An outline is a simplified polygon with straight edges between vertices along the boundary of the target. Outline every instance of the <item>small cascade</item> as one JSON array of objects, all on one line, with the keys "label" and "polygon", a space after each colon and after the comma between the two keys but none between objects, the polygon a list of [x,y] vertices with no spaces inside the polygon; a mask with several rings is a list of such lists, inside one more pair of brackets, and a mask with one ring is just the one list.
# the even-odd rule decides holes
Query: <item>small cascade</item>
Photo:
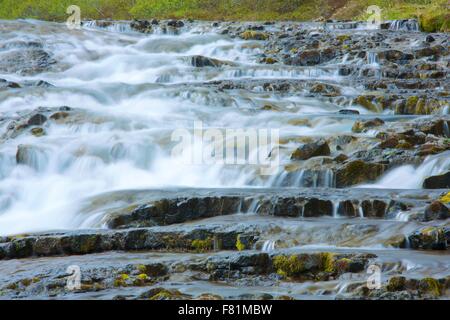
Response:
[{"label": "small cascade", "polygon": [[270,179],[266,185],[268,187],[291,187],[314,188],[334,188],[336,184],[334,171],[330,169],[320,170],[307,170],[303,169],[295,172],[288,172],[284,171]]},{"label": "small cascade", "polygon": [[361,205],[359,205],[358,208],[358,213],[360,218],[364,218],[364,213],[363,209]]},{"label": "small cascade", "polygon": [[122,33],[131,32],[133,31],[131,27],[129,22],[123,22],[97,21],[94,20],[90,21],[83,21],[81,25],[85,28],[94,29],[101,29],[112,32]]},{"label": "small cascade", "polygon": [[340,203],[338,200],[333,200],[332,203],[333,207],[332,207],[333,209],[332,214],[333,218],[338,218],[339,216],[338,212]]},{"label": "small cascade", "polygon": [[270,252],[275,250],[275,241],[273,240],[267,240],[263,243],[262,250],[264,252]]},{"label": "small cascade", "polygon": [[419,28],[419,24],[417,20],[413,19],[409,19],[405,20],[398,20],[390,21],[389,23],[389,27],[388,29],[392,31],[411,31],[416,32],[420,31]]},{"label": "small cascade", "polygon": [[418,189],[422,188],[423,181],[428,177],[435,175],[441,174],[449,170],[450,170],[450,151],[446,151],[446,152],[428,157],[420,166],[406,165],[395,168],[387,172],[377,183],[357,186],[364,188],[375,188],[398,189]]}]

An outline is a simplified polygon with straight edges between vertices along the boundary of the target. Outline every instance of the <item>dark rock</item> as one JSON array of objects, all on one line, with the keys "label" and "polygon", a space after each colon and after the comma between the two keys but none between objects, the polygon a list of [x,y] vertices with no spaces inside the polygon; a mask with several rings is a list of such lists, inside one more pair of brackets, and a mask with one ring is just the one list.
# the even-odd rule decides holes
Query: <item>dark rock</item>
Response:
[{"label": "dark rock", "polygon": [[362,201],[361,206],[363,212],[363,216],[367,218],[381,218],[385,217],[386,211],[388,206],[386,205],[388,204],[383,201],[379,200],[366,200]]},{"label": "dark rock", "polygon": [[450,188],[450,171],[448,171],[448,172],[441,175],[432,176],[425,179],[422,187],[425,189],[441,189]]},{"label": "dark rock", "polygon": [[47,117],[41,114],[35,114],[28,120],[27,125],[32,126],[39,126],[43,124],[47,121]]},{"label": "dark rock", "polygon": [[130,27],[135,30],[142,33],[151,33],[152,31],[152,24],[150,21],[146,20],[135,20],[131,22]]},{"label": "dark rock", "polygon": [[334,215],[333,214],[333,203],[329,200],[324,200],[313,198],[312,198],[305,204],[303,212],[303,216],[306,217],[330,216]]},{"label": "dark rock", "polygon": [[191,65],[195,67],[219,67],[225,64],[225,63],[221,61],[216,59],[210,58],[203,56],[198,55],[196,56],[191,57]]},{"label": "dark rock", "polygon": [[339,114],[348,115],[358,115],[361,113],[357,110],[346,109],[342,109],[338,111]]},{"label": "dark rock", "polygon": [[409,244],[412,249],[421,249],[442,250],[446,250],[448,243],[450,235],[449,230],[446,228],[429,226],[418,230],[412,234],[408,236]]}]

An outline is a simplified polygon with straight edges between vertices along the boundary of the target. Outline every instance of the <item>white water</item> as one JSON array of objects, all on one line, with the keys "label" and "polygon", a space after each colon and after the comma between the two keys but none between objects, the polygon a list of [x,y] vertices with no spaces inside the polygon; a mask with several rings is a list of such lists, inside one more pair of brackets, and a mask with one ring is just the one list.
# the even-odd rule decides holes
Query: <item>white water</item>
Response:
[{"label": "white water", "polygon": [[450,170],[450,152],[446,152],[433,156],[429,156],[420,166],[406,165],[395,168],[387,172],[380,180],[373,184],[366,184],[357,186],[363,188],[375,188],[398,189],[421,189],[423,182],[427,177],[442,174]]},{"label": "white water", "polygon": [[[71,106],[75,121],[61,124],[49,121],[43,126],[47,135],[37,138],[26,132],[13,139],[7,139],[0,144],[0,235],[54,229],[90,227],[92,221],[77,215],[84,199],[110,191],[141,188],[192,187],[294,186],[317,187],[334,187],[334,175],[329,169],[313,173],[312,180],[304,181],[304,172],[300,171],[291,184],[283,182],[283,172],[266,180],[258,175],[258,169],[251,165],[229,166],[218,164],[191,165],[183,155],[172,156],[171,152],[174,145],[170,138],[174,130],[181,128],[193,129],[194,121],[202,121],[205,128],[282,128],[281,137],[344,134],[351,132],[352,119],[321,117],[311,120],[310,125],[290,125],[288,121],[310,114],[334,113],[339,110],[338,106],[321,103],[311,98],[296,97],[282,98],[273,93],[223,92],[203,86],[187,86],[183,84],[234,78],[294,78],[339,80],[333,68],[287,67],[259,65],[255,63],[254,55],[262,52],[261,43],[233,39],[213,33],[203,33],[201,27],[191,30],[184,30],[178,35],[163,34],[141,35],[120,24],[101,30],[90,24],[83,30],[68,30],[65,25],[30,21],[26,22],[2,22],[1,42],[30,41],[42,42],[58,63],[54,70],[34,76],[20,76],[16,74],[0,74],[0,78],[12,81],[43,80],[53,84],[53,88],[34,88],[16,93],[0,92],[0,115],[9,121],[0,122],[2,133],[13,119],[40,106],[50,107]],[[192,55],[201,55],[230,62],[232,66],[224,68],[194,68],[189,63]],[[16,155],[19,145],[26,145],[29,156],[26,164],[16,165]],[[281,107],[281,112],[259,111],[267,103]],[[355,92],[353,88],[343,87],[342,91]],[[354,108],[363,113],[369,113],[362,108]],[[193,152],[200,152],[194,144]],[[383,180],[379,185],[390,185]]]}]

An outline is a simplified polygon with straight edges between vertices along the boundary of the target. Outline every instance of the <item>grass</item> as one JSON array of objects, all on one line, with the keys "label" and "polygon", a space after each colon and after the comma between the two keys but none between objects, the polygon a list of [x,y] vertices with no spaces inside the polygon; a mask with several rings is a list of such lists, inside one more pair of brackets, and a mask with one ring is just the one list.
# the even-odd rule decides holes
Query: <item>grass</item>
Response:
[{"label": "grass", "polygon": [[0,0],[0,18],[5,19],[30,18],[53,21],[65,21],[68,16],[66,10],[68,6],[74,4],[80,6],[82,19],[109,19],[120,20],[124,19],[175,18],[188,18],[206,20],[295,20],[303,21],[321,18],[350,19],[363,19],[367,18],[366,8],[370,5],[378,5],[382,10],[382,20],[410,18],[419,18],[423,24],[423,28],[427,31],[448,29],[450,19],[448,7],[448,0],[400,0],[396,1],[386,0]]}]

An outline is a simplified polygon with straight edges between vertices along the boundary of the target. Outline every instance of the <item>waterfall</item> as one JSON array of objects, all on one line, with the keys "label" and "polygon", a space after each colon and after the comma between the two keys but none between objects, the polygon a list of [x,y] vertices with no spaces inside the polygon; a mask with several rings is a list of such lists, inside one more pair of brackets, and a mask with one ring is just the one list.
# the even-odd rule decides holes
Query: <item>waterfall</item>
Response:
[{"label": "waterfall", "polygon": [[413,19],[410,19],[406,20],[396,20],[389,22],[389,30],[394,31],[409,31],[418,32],[420,28],[419,29],[419,24],[417,20]]},{"label": "waterfall", "polygon": [[440,154],[429,156],[425,159],[423,163],[418,166],[410,165],[404,165],[390,170],[383,175],[376,183],[360,185],[357,187],[366,188],[375,188],[398,189],[421,189],[423,182],[427,177],[444,173],[450,169],[450,151],[445,152]]},{"label": "waterfall", "polygon": [[263,243],[262,250],[264,252],[270,252],[275,250],[275,241],[271,240],[267,240]]}]

